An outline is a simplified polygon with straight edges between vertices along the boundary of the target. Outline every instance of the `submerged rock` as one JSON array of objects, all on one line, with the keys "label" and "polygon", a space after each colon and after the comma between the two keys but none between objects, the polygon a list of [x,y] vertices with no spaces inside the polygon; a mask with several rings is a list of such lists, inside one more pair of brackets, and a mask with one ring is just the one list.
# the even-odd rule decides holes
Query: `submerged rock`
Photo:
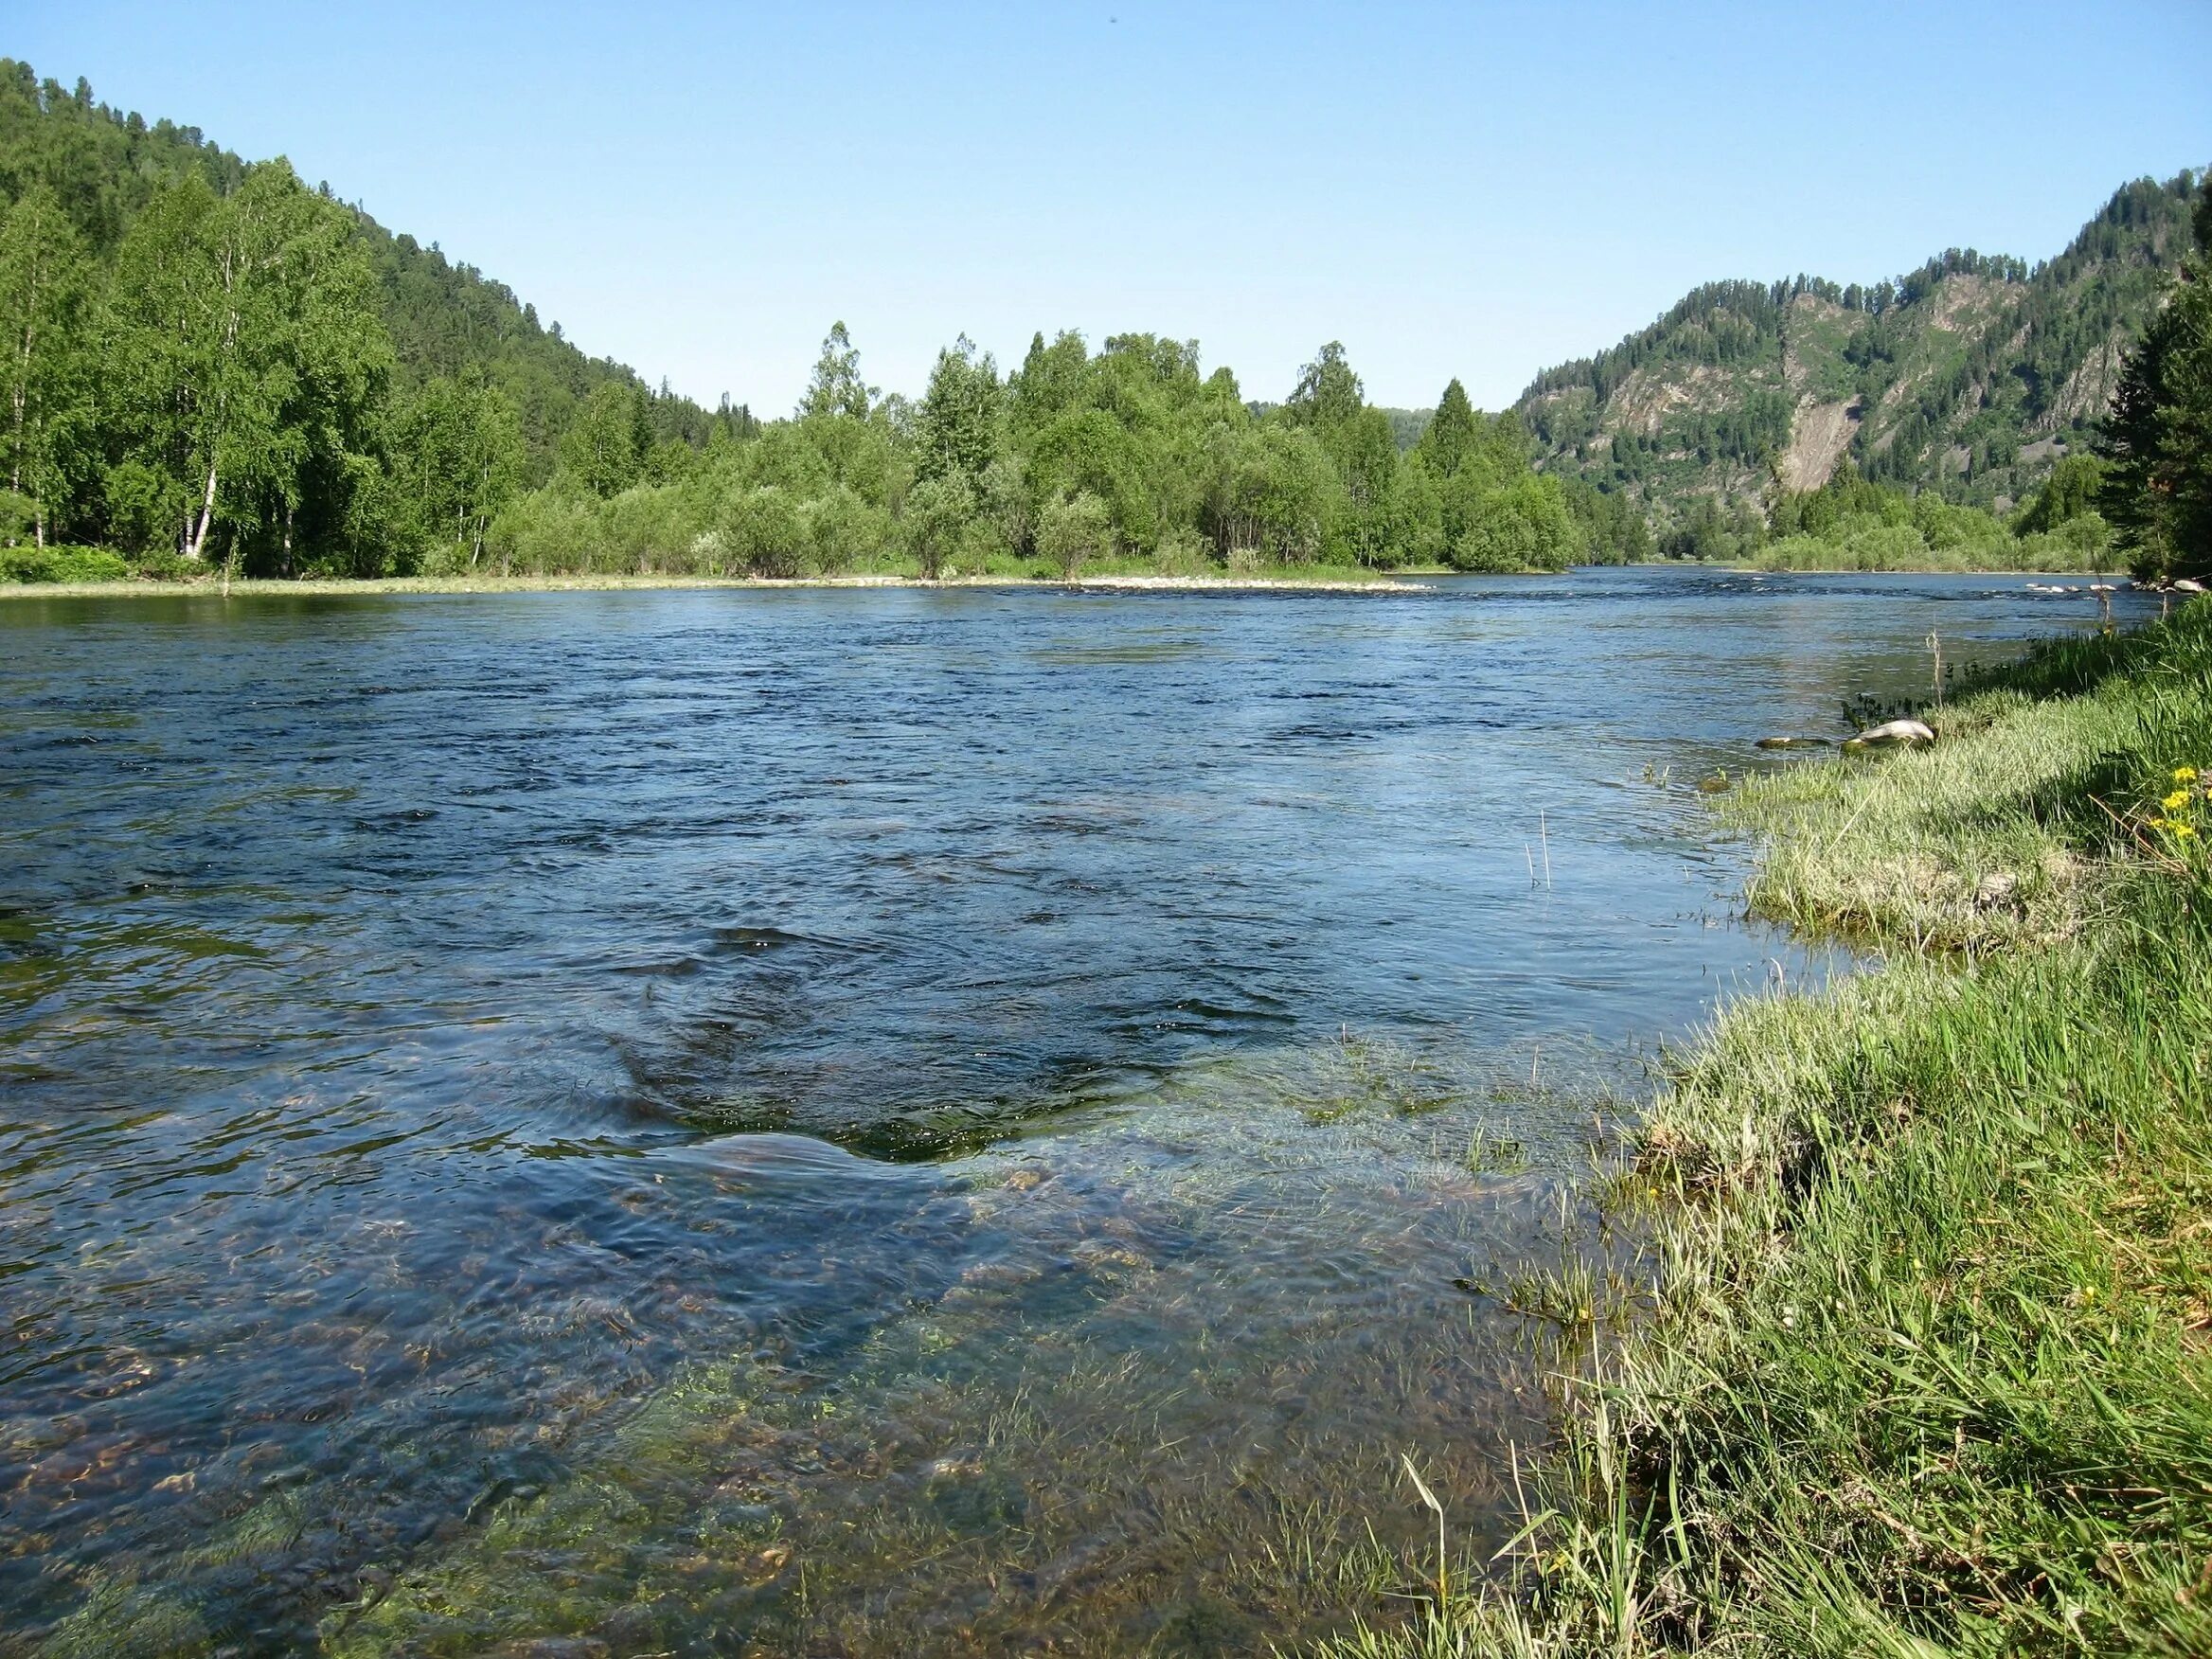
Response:
[{"label": "submerged rock", "polygon": [[1909,745],[1935,741],[1936,735],[1930,727],[1918,720],[1900,719],[1884,722],[1862,732],[1843,745],[1847,749],[1860,749],[1899,744]]},{"label": "submerged rock", "polygon": [[1784,735],[1763,738],[1757,740],[1757,747],[1763,750],[1781,750],[1826,747],[1830,745],[1833,740],[1821,737],[1791,736]]}]

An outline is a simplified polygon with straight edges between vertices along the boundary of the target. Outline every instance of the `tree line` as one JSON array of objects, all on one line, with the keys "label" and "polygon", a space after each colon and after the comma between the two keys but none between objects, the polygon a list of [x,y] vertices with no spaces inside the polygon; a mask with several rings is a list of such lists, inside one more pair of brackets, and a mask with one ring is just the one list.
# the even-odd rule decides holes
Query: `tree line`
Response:
[{"label": "tree line", "polygon": [[1596,515],[1579,514],[1568,490],[1531,469],[1527,439],[1512,415],[1481,415],[1454,380],[1417,441],[1401,449],[1388,413],[1369,403],[1339,344],[1325,344],[1280,404],[1255,407],[1227,369],[1204,370],[1197,344],[1141,333],[1112,336],[1095,352],[1078,331],[1035,336],[1021,364],[1007,372],[965,337],[940,352],[917,401],[866,384],[847,330],[830,329],[805,395],[792,415],[746,437],[717,436],[685,455],[646,450],[613,398],[596,398],[580,419],[572,464],[504,516],[497,551],[504,567],[534,571],[587,569],[740,570],[772,577],[910,565],[925,576],[984,571],[1071,575],[1104,562],[1133,562],[1174,574],[1293,564],[1487,570],[1558,569],[1591,554]]},{"label": "tree line", "polygon": [[2144,178],[2120,188],[2057,258],[2029,267],[2018,259],[1953,249],[1890,281],[1846,287],[1803,276],[1772,284],[1729,282],[1705,285],[1613,348],[1538,375],[1520,403],[1552,467],[1610,491],[1627,491],[1666,519],[1678,520],[1715,486],[1739,491],[1788,448],[1799,400],[1857,404],[1860,415],[1849,454],[1867,477],[1989,508],[2025,498],[2042,479],[2055,438],[2086,445],[2122,348],[2141,333],[2187,251],[2198,177],[2187,170],[2162,182]]},{"label": "tree line", "polygon": [[918,399],[868,386],[846,328],[832,327],[806,395],[787,419],[763,422],[727,399],[713,412],[579,353],[505,290],[301,181],[283,159],[249,165],[187,129],[126,116],[0,63],[0,337],[6,340],[0,544],[111,547],[145,571],[352,576],[463,571],[670,570],[782,576],[856,568],[1057,570],[1130,559],[1178,571],[1272,563],[1540,569],[1637,550],[1641,521],[1536,471],[1517,418],[1478,413],[1454,380],[1425,422],[1372,406],[1339,344],[1326,344],[1279,402],[1250,402],[1228,369],[1203,369],[1196,343],[1127,333],[1094,350],[1079,333],[1041,334],[1008,372],[964,338],[943,350]]}]

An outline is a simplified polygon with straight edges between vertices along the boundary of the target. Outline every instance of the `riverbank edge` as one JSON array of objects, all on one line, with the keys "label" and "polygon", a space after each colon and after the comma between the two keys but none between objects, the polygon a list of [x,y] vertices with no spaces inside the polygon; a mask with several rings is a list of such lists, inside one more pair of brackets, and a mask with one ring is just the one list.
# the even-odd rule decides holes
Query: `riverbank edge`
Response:
[{"label": "riverbank edge", "polygon": [[1782,990],[1727,1006],[1670,1070],[1623,1167],[1598,1180],[1600,1200],[1648,1228],[1655,1291],[1639,1308],[1597,1309],[1562,1363],[1563,1446],[1529,1481],[1527,1531],[1503,1561],[1462,1563],[1457,1592],[1404,1626],[1363,1630],[1325,1651],[1349,1656],[1711,1653],[2212,1652],[2212,876],[2197,829],[2211,832],[2212,608],[2199,600],[2131,634],[2049,642],[1925,717],[1939,736],[1925,752],[1811,759],[1756,776],[1719,804],[1722,821],[1761,837],[1752,913],[1878,952],[1880,966],[1812,994]]},{"label": "riverbank edge", "polygon": [[2052,580],[2074,579],[2113,582],[2119,586],[2134,586],[2128,569],[2056,569],[2026,566],[1956,565],[1927,564],[1922,566],[1869,568],[1840,564],[1764,564],[1738,562],[1720,566],[1735,574],[1758,576],[1839,575],[1882,576],[1977,576]]},{"label": "riverbank edge", "polygon": [[[1572,571],[1463,572],[1424,566],[1363,575],[1337,570],[1269,570],[1247,575],[1190,576],[1113,573],[1064,579],[1010,574],[956,575],[932,581],[914,575],[863,574],[789,579],[608,574],[522,576],[442,576],[356,579],[238,579],[225,586],[214,573],[190,582],[127,579],[95,581],[0,582],[0,602],[45,598],[148,598],[229,594],[316,596],[411,594],[457,596],[493,594],[696,590],[975,589],[1054,589],[1099,593],[1188,592],[1242,593],[1285,592],[1400,593],[1429,591],[1430,579],[1473,574],[1533,578],[1562,576]],[[2125,572],[2066,571],[1937,566],[1876,570],[1816,566],[1769,567],[1746,562],[1698,566],[1749,576],[1852,575],[1872,576],[1963,575],[2008,579],[2072,577],[2131,585]],[[1645,565],[1682,568],[1682,562],[1651,560]]]},{"label": "riverbank edge", "polygon": [[601,591],[905,589],[950,590],[1017,588],[1094,592],[1429,592],[1417,578],[1447,573],[1421,571],[1363,577],[1340,574],[1308,576],[1292,572],[1214,577],[1105,575],[1065,580],[1013,576],[957,576],[936,580],[895,575],[862,575],[795,579],[625,576],[420,577],[365,579],[241,579],[223,585],[213,576],[187,583],[135,580],[0,584],[0,600],[45,598],[129,597],[135,598],[270,595],[319,596],[400,594],[473,595]]}]

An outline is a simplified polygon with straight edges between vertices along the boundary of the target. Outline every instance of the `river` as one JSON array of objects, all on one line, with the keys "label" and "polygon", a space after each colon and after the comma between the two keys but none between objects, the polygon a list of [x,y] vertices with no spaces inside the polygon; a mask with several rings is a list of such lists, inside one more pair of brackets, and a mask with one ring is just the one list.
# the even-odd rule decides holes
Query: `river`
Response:
[{"label": "river", "polygon": [[1542,1448],[1557,1356],[1500,1287],[1562,1254],[1627,1271],[1632,1249],[1575,1184],[1642,1095],[1657,1044],[1689,1035],[1721,997],[1824,971],[1739,911],[1749,849],[1713,834],[1698,781],[1766,763],[1760,735],[1842,732],[1842,702],[1924,687],[1931,630],[1965,663],[2095,615],[2011,578],[1771,577],[1642,568],[1365,595],[883,590],[10,600],[0,607],[0,1653],[1243,1652],[1387,1610],[1430,1567],[1435,1525],[1401,1478],[1410,1454],[1447,1505],[1453,1547],[1480,1556],[1512,1531],[1511,1450]]}]

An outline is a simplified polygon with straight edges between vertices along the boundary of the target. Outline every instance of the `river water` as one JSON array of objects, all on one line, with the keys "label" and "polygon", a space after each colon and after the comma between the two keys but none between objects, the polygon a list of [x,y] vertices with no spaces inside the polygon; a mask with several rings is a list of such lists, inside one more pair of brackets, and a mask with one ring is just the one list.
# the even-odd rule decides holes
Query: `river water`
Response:
[{"label": "river water", "polygon": [[1932,629],[1962,663],[2094,615],[2005,578],[1766,578],[1658,569],[1454,582],[1405,595],[850,591],[37,600],[0,604],[0,1653],[1243,1652],[1407,1605],[1435,1534],[1399,1472],[1409,1454],[1447,1502],[1454,1548],[1479,1556],[1512,1531],[1511,1449],[1542,1447],[1559,1357],[1500,1287],[1565,1253],[1625,1272],[1632,1252],[1571,1184],[1643,1090],[1650,1058],[1731,993],[1820,969],[1738,914],[1748,852],[1711,834],[1697,780],[1760,763],[1759,735],[1840,732],[1843,701],[1923,686]]}]

